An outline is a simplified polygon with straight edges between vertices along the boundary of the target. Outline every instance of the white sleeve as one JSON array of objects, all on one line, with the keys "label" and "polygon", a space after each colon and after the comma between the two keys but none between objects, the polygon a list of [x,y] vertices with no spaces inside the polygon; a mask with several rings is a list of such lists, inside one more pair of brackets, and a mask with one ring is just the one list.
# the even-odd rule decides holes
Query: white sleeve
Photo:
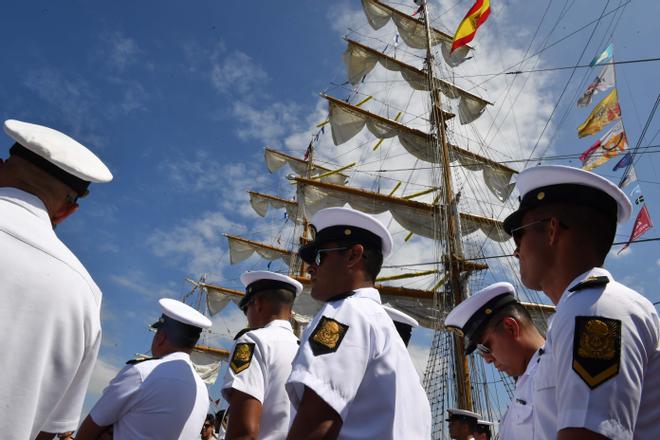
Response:
[{"label": "white sleeve", "polygon": [[248,332],[240,337],[236,342],[232,350],[230,358],[229,367],[225,374],[222,389],[223,396],[228,402],[228,390],[233,389],[242,392],[251,396],[263,404],[265,389],[264,357],[263,348],[256,338]]},{"label": "white sleeve", "polygon": [[[293,406],[297,411],[305,388],[310,388],[330,406],[345,420],[349,411],[350,403],[356,395],[370,360],[371,330],[368,320],[351,310],[351,305],[345,302],[338,308],[325,307],[310,325],[301,341],[301,345],[293,362],[292,372],[286,383],[286,389]],[[327,346],[323,347],[318,336],[324,329],[328,330]],[[333,333],[338,329],[340,333]]]},{"label": "white sleeve", "polygon": [[46,422],[41,429],[42,431],[55,433],[76,430],[78,427],[85,397],[89,383],[97,358],[101,343],[102,338],[100,328],[95,338],[92,338],[92,344],[86,349],[75,375],[68,388],[65,390],[58,403],[53,409]]},{"label": "white sleeve", "polygon": [[644,347],[638,331],[630,317],[601,306],[596,314],[591,310],[581,310],[579,306],[561,316],[557,316],[552,326],[554,369],[556,375],[557,431],[569,427],[584,428],[613,439],[632,439],[640,403],[644,372]]},{"label": "white sleeve", "polygon": [[133,365],[128,365],[121,370],[104,391],[101,397],[94,406],[90,412],[90,416],[95,423],[100,426],[108,426],[112,425],[128,412],[132,406],[134,398],[142,383],[142,378],[137,368]]}]

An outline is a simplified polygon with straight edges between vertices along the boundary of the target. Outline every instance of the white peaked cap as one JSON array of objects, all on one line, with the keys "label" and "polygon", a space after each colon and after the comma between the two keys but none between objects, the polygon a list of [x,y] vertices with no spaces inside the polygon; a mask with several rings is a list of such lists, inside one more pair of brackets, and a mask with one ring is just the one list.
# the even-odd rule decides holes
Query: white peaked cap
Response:
[{"label": "white peaked cap", "polygon": [[474,337],[479,334],[483,327],[487,323],[497,310],[509,304],[516,302],[514,295],[516,290],[511,283],[505,282],[498,282],[488,286],[467,298],[451,310],[445,319],[444,323],[447,330],[452,331],[464,337],[466,344],[467,354],[471,353],[475,347]]},{"label": "white peaked cap", "polygon": [[408,325],[414,328],[419,326],[418,321],[406,314],[396,309],[388,304],[383,304],[382,306],[392,320],[392,321],[397,322]]},{"label": "white peaked cap", "polygon": [[550,165],[548,166],[537,166],[523,170],[517,177],[516,184],[520,199],[520,207],[504,220],[504,228],[509,234],[512,229],[520,226],[524,213],[536,207],[546,204],[565,202],[571,202],[590,206],[616,218],[617,223],[623,223],[630,217],[632,210],[632,205],[625,193],[609,180],[592,172],[572,167],[560,165]]},{"label": "white peaked cap", "polygon": [[163,314],[172,319],[185,324],[203,329],[212,327],[212,323],[210,319],[190,306],[180,301],[168,298],[159,299],[159,303]]},{"label": "white peaked cap", "polygon": [[9,119],[4,122],[4,129],[7,135],[20,145],[66,172],[84,181],[98,183],[103,183],[111,181],[113,177],[106,165],[93,153],[83,145],[65,134],[53,129],[40,125]]},{"label": "white peaked cap", "polygon": [[381,242],[381,250],[383,257],[387,257],[392,251],[393,240],[391,235],[387,228],[378,220],[373,216],[351,208],[335,207],[320,210],[314,214],[310,222],[316,228],[317,238],[323,230],[336,226],[344,226],[349,227],[343,232],[349,232],[344,238],[350,238],[350,231],[350,227],[359,228],[370,232],[379,238]]},{"label": "white peaked cap", "polygon": [[454,408],[451,408],[447,410],[449,417],[450,418],[454,417],[459,418],[470,418],[475,420],[476,421],[480,419],[481,419],[481,415],[478,413],[466,410]]},{"label": "white peaked cap", "polygon": [[303,289],[303,285],[298,281],[286,275],[269,271],[248,271],[241,274],[240,279],[243,284],[246,288],[257,281],[268,280],[285,283],[294,287],[296,296],[302,293]]}]

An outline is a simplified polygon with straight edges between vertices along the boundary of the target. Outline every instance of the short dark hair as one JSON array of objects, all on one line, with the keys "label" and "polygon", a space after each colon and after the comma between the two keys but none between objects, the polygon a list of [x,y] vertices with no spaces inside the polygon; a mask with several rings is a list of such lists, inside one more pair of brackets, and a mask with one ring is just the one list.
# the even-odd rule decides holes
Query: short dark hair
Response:
[{"label": "short dark hair", "polygon": [[258,291],[254,298],[261,298],[266,301],[281,305],[292,306],[295,300],[295,296],[293,292],[285,289],[268,289],[259,292]]},{"label": "short dark hair", "polygon": [[372,247],[368,247],[363,245],[364,248],[363,257],[365,261],[365,271],[371,282],[375,282],[376,279],[381,269],[383,261],[383,257],[381,249],[376,249]]},{"label": "short dark hair", "polygon": [[490,426],[482,424],[478,424],[476,430],[474,431],[481,434],[482,433],[486,434],[487,439],[490,440],[492,435],[491,431]]},{"label": "short dark hair", "polygon": [[216,422],[216,418],[214,414],[210,414],[210,413],[206,415],[205,423],[209,423],[213,425],[215,427]]},{"label": "short dark hair", "polygon": [[479,333],[477,340],[480,340],[485,332],[496,327],[501,320],[507,317],[511,317],[515,319],[526,327],[530,326],[535,327],[531,316],[528,310],[523,305],[518,302],[514,302],[506,305],[496,311],[488,322],[488,323]]}]

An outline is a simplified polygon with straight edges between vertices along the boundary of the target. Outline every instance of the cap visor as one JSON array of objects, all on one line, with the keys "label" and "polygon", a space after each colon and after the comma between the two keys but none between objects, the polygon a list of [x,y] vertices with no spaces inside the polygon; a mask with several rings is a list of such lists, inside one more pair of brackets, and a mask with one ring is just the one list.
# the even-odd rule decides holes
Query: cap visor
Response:
[{"label": "cap visor", "polygon": [[503,222],[503,228],[505,232],[509,235],[511,235],[511,231],[521,225],[522,219],[527,210],[522,210],[518,209],[505,218]]},{"label": "cap visor", "polygon": [[160,328],[164,325],[164,322],[163,322],[159,320],[149,326],[153,329],[157,329],[156,330]]}]

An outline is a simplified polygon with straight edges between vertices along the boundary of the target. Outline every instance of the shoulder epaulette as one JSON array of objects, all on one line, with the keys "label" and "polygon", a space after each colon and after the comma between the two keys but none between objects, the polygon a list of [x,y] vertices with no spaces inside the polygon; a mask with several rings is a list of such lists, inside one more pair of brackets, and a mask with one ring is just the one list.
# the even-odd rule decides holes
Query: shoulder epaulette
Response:
[{"label": "shoulder epaulette", "polygon": [[244,328],[238,332],[234,338],[234,340],[236,340],[242,336],[244,334],[253,329],[248,328]]},{"label": "shoulder epaulette", "polygon": [[608,276],[593,276],[586,279],[575,285],[568,290],[570,292],[574,292],[582,290],[588,288],[603,286],[610,282]]},{"label": "shoulder epaulette", "polygon": [[126,365],[134,365],[149,360],[153,360],[158,358],[148,357],[143,357],[145,358],[141,358],[131,359],[126,362]]}]

